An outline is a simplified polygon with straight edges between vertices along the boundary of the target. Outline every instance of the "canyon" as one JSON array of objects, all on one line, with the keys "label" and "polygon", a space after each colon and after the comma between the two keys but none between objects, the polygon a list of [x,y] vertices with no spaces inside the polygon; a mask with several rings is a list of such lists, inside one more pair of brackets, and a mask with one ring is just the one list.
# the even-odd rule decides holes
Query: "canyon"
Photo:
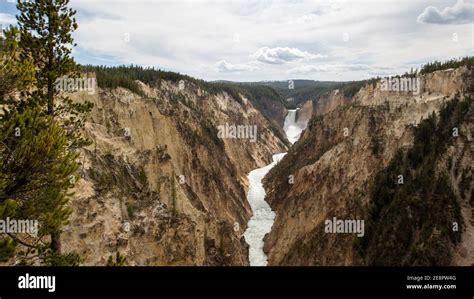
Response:
[{"label": "canyon", "polygon": [[[256,166],[263,166],[271,162],[273,153],[286,151],[287,145],[274,134],[267,121],[245,97],[240,101],[225,93],[211,94],[190,82],[186,82],[184,89],[180,89],[178,82],[163,81],[160,87],[153,87],[140,83],[145,96],[140,96],[124,88],[102,89],[93,97],[85,93],[75,94],[76,100],[86,99],[94,102],[94,108],[85,126],[85,134],[94,143],[82,151],[80,159],[82,163],[81,174],[71,204],[73,213],[62,235],[63,251],[77,251],[83,258],[86,265],[102,265],[117,252],[126,257],[128,265],[248,265],[248,247],[242,236],[252,213],[245,196],[249,184],[247,174]],[[218,127],[227,124],[250,124],[258,129],[257,142],[243,138],[218,138]]]},{"label": "canyon", "polygon": [[[263,251],[263,240],[267,233],[269,233],[273,225],[275,214],[265,200],[266,194],[262,184],[262,180],[269,171],[284,157],[286,153],[274,154],[272,163],[261,168],[258,168],[250,172],[248,176],[249,184],[249,189],[247,198],[252,209],[253,215],[248,223],[248,227],[244,234],[246,241],[249,245],[249,260],[251,266],[267,266],[267,257]],[[283,129],[288,139],[292,144],[298,140],[301,133],[305,128],[308,120],[308,109],[312,109],[311,101],[308,101],[309,105],[305,104],[302,110],[305,113],[299,113],[300,109],[289,110],[285,119]]]},{"label": "canyon", "polygon": [[[456,234],[456,242],[440,238],[439,230],[449,232],[453,223],[458,224],[457,214],[446,214],[447,220],[452,219],[448,227],[435,226],[426,230],[425,241],[443,243],[445,256],[428,260],[420,257],[411,262],[405,262],[403,258],[412,259],[416,251],[401,251],[391,259],[379,257],[376,265],[412,265],[418,263],[425,265],[470,265],[474,263],[472,227],[473,223],[472,206],[472,102],[468,90],[472,90],[472,72],[465,67],[430,72],[421,76],[422,89],[419,95],[408,92],[383,91],[379,82],[367,84],[352,97],[347,97],[337,90],[330,92],[319,99],[307,128],[285,156],[264,178],[264,186],[267,193],[266,199],[276,214],[272,230],[265,238],[264,250],[268,257],[268,265],[311,265],[315,266],[336,265],[363,265],[372,263],[370,257],[361,255],[358,250],[363,242],[352,234],[327,234],[324,230],[325,220],[333,218],[359,220],[367,219],[375,199],[372,191],[375,179],[389,165],[398,166],[390,163],[398,151],[412,146],[417,132],[417,126],[432,115],[447,111],[441,109],[449,105],[464,105],[460,112],[464,120],[442,130],[452,130],[454,126],[463,132],[456,138],[446,140],[447,150],[435,160],[427,163],[434,166],[433,179],[446,172],[454,193],[452,199],[459,204],[466,226]],[[393,231],[387,236],[394,245],[404,233],[392,226],[399,224],[387,222],[380,229]],[[451,204],[447,207],[436,201],[432,205],[439,205],[439,209],[457,210]],[[397,215],[406,215],[410,205],[401,208]],[[420,231],[414,226],[413,243]],[[295,179],[290,183],[287,178],[291,175]],[[392,250],[402,250],[392,244]],[[393,252],[385,252],[389,257]]]},{"label": "canyon", "polygon": [[[366,82],[357,92],[349,94],[338,88],[301,100],[297,109],[286,109],[276,95],[266,88],[238,89],[237,93],[225,86],[215,85],[212,89],[192,79],[161,79],[154,85],[135,80],[139,90],[98,87],[94,94],[85,90],[68,94],[74,102],[89,101],[95,105],[87,119],[83,132],[91,143],[80,151],[77,182],[69,204],[72,214],[61,234],[62,251],[78,253],[84,265],[105,265],[109,259],[117,254],[125,256],[127,265],[172,266],[254,266],[399,265],[474,265],[474,222],[472,212],[472,135],[473,117],[471,96],[472,72],[466,67],[431,72],[419,76],[421,92],[386,90],[380,81]],[[380,246],[376,231],[390,240],[390,244],[404,238],[399,228],[400,223],[410,223],[410,219],[401,220],[396,217],[419,217],[416,201],[396,205],[380,204],[374,192],[384,173],[395,167],[400,152],[418,146],[419,132],[433,115],[442,115],[441,120],[448,121],[456,137],[448,140],[439,155],[424,164],[433,165],[433,177],[439,179],[445,172],[454,196],[446,203],[429,200],[435,211],[447,209],[442,222],[420,219],[421,223],[427,222],[431,226],[413,227],[411,250],[390,247],[377,251]],[[331,219],[360,225],[348,232],[325,231],[326,222]],[[415,255],[419,251],[430,252],[442,243],[441,257],[424,258]],[[461,230],[447,233],[446,223],[456,224]],[[376,205],[381,205],[382,214],[373,211]],[[14,257],[2,264],[17,264]],[[404,184],[413,184],[408,173]],[[389,261],[380,255],[395,255]],[[383,215],[391,215],[392,223]]]},{"label": "canyon", "polygon": [[[245,97],[240,101],[225,92],[211,94],[187,81],[184,90],[172,82],[163,81],[159,88],[141,84],[145,98],[122,88],[100,90],[97,96],[86,95],[96,104],[85,131],[95,143],[82,152],[83,165],[82,174],[72,205],[74,212],[62,236],[66,248],[71,251],[80,249],[86,264],[95,265],[102,264],[116,252],[124,253],[130,265],[362,265],[366,263],[357,250],[355,237],[350,234],[324,234],[324,221],[328,219],[366,219],[371,202],[371,187],[378,172],[388,165],[398,149],[409,147],[413,142],[416,126],[456,97],[465,97],[467,68],[458,68],[421,75],[421,94],[384,90],[379,82],[367,84],[351,97],[336,89],[304,103],[297,109],[287,111],[284,121],[278,120],[290,143],[278,137],[268,118]],[[472,264],[472,213],[468,199],[472,196],[472,185],[465,196],[457,195],[465,222],[461,243],[450,245],[451,257],[442,263],[455,264]],[[461,170],[449,179],[459,189],[461,178],[470,175],[470,157],[467,152],[473,122],[459,125],[462,132],[458,148],[451,146],[449,152]],[[218,138],[216,129],[227,124],[243,124],[255,126],[258,130],[257,143],[250,138]],[[123,136],[125,127],[130,134]]]}]

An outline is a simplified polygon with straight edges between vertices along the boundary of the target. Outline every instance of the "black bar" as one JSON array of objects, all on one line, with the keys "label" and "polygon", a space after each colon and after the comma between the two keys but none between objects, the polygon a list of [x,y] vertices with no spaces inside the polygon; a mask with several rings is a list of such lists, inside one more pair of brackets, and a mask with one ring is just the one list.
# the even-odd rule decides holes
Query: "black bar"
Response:
[{"label": "black bar", "polygon": [[[0,267],[0,299],[23,297],[36,298],[40,296],[54,298],[159,298],[179,297],[194,298],[198,297],[213,298],[224,298],[231,297],[246,298],[250,297],[269,298],[280,296],[291,298],[465,298],[474,298],[474,267],[420,267],[408,268],[398,267],[394,268],[386,267],[62,267],[55,268],[39,267]],[[54,275],[56,282],[55,291],[51,293],[44,289],[18,289],[19,276],[27,274],[37,276]],[[456,289],[432,290],[428,289],[416,290],[407,290],[407,285],[419,284],[423,285],[428,284],[455,285]],[[407,276],[429,278],[420,282],[407,280]],[[455,278],[455,280],[433,280],[447,277]]]}]

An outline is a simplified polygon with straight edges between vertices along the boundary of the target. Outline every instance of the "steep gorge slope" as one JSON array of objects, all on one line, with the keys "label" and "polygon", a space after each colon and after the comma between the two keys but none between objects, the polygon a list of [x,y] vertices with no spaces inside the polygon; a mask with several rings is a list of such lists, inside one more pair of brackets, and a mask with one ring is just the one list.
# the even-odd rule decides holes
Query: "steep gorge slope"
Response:
[{"label": "steep gorge slope", "polygon": [[[268,201],[276,214],[275,222],[271,232],[266,237],[265,250],[269,258],[269,265],[355,265],[373,263],[357,251],[359,240],[354,234],[337,234],[325,233],[325,220],[334,218],[341,219],[366,219],[373,205],[371,192],[375,176],[389,164],[398,149],[412,146],[417,124],[433,112],[437,112],[449,102],[456,98],[466,101],[464,97],[468,82],[468,69],[463,68],[440,71],[422,75],[423,89],[420,95],[403,92],[383,91],[379,82],[368,84],[350,100],[341,100],[337,92],[331,92],[325,100],[315,107],[315,113],[301,139],[292,147],[282,161],[272,169],[264,181]],[[437,261],[422,261],[421,264],[434,264],[473,263],[474,254],[466,248],[466,240],[472,243],[471,205],[469,201],[472,195],[471,156],[472,120],[467,119],[457,125],[460,133],[459,138],[447,147],[446,152],[434,161],[437,174],[445,170],[445,161],[453,159],[456,164],[457,173],[447,172],[454,190],[463,190],[463,196],[456,192],[456,201],[461,205],[466,224],[460,233],[462,237],[458,245],[445,239],[447,256]],[[393,260],[391,264],[407,264],[401,260]],[[385,222],[387,229],[393,225],[389,222]],[[383,259],[374,264],[386,264]],[[436,229],[430,233],[437,235]]]},{"label": "steep gorge slope", "polygon": [[265,117],[275,123],[280,130],[283,125],[286,111],[283,98],[274,90],[270,87],[261,85],[241,84],[236,86],[238,86],[244,90],[245,94],[253,104],[255,108],[262,112]]},{"label": "steep gorge slope", "polygon": [[314,105],[313,101],[309,100],[302,104],[300,108],[297,111],[296,123],[301,127],[305,129],[314,112]]},{"label": "steep gorge slope", "polygon": [[[108,257],[118,252],[126,256],[128,265],[248,265],[248,247],[242,236],[251,213],[245,194],[248,184],[246,176],[250,170],[269,163],[273,153],[287,150],[285,142],[275,136],[268,121],[246,98],[236,99],[225,92],[210,94],[192,82],[186,81],[183,89],[175,82],[162,80],[160,86],[152,87],[139,82],[143,96],[123,88],[99,89],[98,93],[92,96],[82,93],[73,95],[77,100],[86,98],[96,104],[85,128],[85,133],[94,143],[82,151],[80,159],[83,165],[71,204],[73,213],[61,236],[64,252],[75,251],[83,257],[85,265],[104,265]],[[259,140],[218,138],[218,126],[227,124],[232,125],[256,125]]]},{"label": "steep gorge slope", "polygon": [[314,113],[318,115],[323,115],[328,113],[333,110],[339,106],[350,103],[352,98],[344,95],[339,89],[334,89],[336,90],[331,91],[320,96],[316,102],[314,110]]}]

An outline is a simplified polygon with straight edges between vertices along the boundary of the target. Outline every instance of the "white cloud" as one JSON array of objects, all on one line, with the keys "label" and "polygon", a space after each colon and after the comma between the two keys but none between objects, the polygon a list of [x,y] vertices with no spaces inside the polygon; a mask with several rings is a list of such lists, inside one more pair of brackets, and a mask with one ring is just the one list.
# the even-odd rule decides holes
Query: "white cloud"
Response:
[{"label": "white cloud", "polygon": [[234,73],[239,73],[243,71],[251,71],[256,69],[257,68],[248,64],[233,64],[229,63],[224,60],[222,60],[216,63],[216,65],[217,71],[223,73],[231,73],[236,72]]},{"label": "white cloud", "polygon": [[299,24],[316,21],[319,15],[319,14],[314,13],[310,13],[310,14],[303,15],[295,19],[291,19],[291,20],[286,23],[288,24]]},{"label": "white cloud", "polygon": [[295,75],[309,75],[319,73],[328,73],[330,72],[334,73],[345,72],[367,72],[370,74],[375,74],[384,73],[391,70],[396,70],[391,67],[382,66],[378,66],[359,64],[322,64],[320,65],[306,65],[294,68],[288,70],[288,74]]},{"label": "white cloud", "polygon": [[288,73],[288,74],[297,75],[307,75],[316,73],[321,72],[327,72],[329,69],[327,65],[315,66],[317,65],[306,65],[298,67],[289,70]]},{"label": "white cloud", "polygon": [[462,0],[458,0],[453,7],[446,7],[441,12],[438,8],[431,6],[426,7],[424,11],[418,16],[417,20],[422,23],[445,24],[463,24],[470,23],[474,22],[474,5],[470,3],[466,3]]},{"label": "white cloud", "polygon": [[[389,64],[404,72],[408,63],[418,66],[428,61],[441,60],[474,54],[472,48],[472,24],[456,25],[457,42],[452,41],[453,29],[449,26],[440,26],[435,30],[416,21],[417,17],[427,6],[424,1],[372,0],[332,1],[300,0],[252,0],[248,1],[184,0],[122,0],[118,1],[106,0],[97,1],[71,0],[71,6],[77,10],[78,29],[74,34],[75,41],[78,45],[76,57],[79,63],[140,64],[183,73],[207,80],[232,80],[239,81],[288,80],[289,69],[307,74],[300,76],[307,79],[328,80],[356,80],[370,77],[371,73],[380,69],[373,66]],[[342,38],[346,32],[350,39],[346,43]],[[131,41],[124,41],[127,33]],[[364,71],[363,66],[372,66]]]},{"label": "white cloud", "polygon": [[11,24],[16,23],[16,21],[15,17],[9,14],[4,13],[0,13],[0,24]]},{"label": "white cloud", "polygon": [[257,60],[257,61],[270,64],[282,64],[293,61],[298,61],[317,58],[321,58],[325,56],[319,54],[315,55],[307,52],[306,51],[302,51],[296,48],[282,47],[271,48],[267,47],[262,47],[251,56]]}]

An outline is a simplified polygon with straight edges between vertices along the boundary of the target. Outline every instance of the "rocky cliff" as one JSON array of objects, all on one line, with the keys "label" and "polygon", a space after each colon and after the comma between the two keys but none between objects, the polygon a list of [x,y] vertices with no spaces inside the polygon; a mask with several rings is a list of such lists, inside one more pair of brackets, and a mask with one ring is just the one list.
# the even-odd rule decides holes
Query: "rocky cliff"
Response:
[{"label": "rocky cliff", "polygon": [[[73,213],[61,236],[64,252],[75,251],[83,257],[85,265],[104,265],[109,257],[117,252],[125,256],[128,265],[248,265],[248,247],[242,236],[251,213],[245,194],[248,186],[247,174],[250,170],[270,163],[272,153],[286,151],[286,144],[273,133],[267,119],[244,97],[237,99],[224,92],[210,94],[191,82],[183,82],[182,86],[170,81],[162,81],[160,86],[153,87],[140,83],[144,97],[123,88],[109,89],[99,89],[95,96],[82,93],[72,95],[76,100],[87,99],[93,102],[95,106],[85,126],[85,134],[93,143],[81,152],[82,167],[74,196],[70,203]],[[256,126],[258,137],[256,141],[248,138],[218,138],[219,126],[243,125]]]},{"label": "rocky cliff", "polygon": [[306,128],[307,124],[312,116],[314,111],[313,106],[313,101],[309,100],[302,104],[297,111],[296,120],[297,125],[303,128]]},{"label": "rocky cliff", "polygon": [[[264,181],[267,192],[267,200],[277,215],[271,232],[266,236],[265,249],[269,258],[269,265],[360,265],[369,264],[422,265],[474,264],[474,254],[472,250],[472,159],[470,153],[472,149],[472,102],[467,99],[468,72],[466,67],[424,74],[421,78],[423,88],[419,94],[383,90],[380,83],[368,84],[351,99],[344,99],[336,90],[323,97],[315,107],[315,113],[302,137],[289,151],[282,161],[270,171]],[[398,164],[394,157],[398,150],[413,148],[415,139],[422,144],[418,126],[422,120],[430,118],[430,114],[438,112],[444,108],[440,121],[451,124],[443,132],[447,137],[455,127],[460,132],[456,139],[446,138],[445,147],[436,154],[426,154],[432,161],[420,157],[422,167],[412,168],[414,180],[404,184],[411,186],[413,190],[404,190],[409,194],[413,194],[421,203],[407,203],[402,200],[403,196],[392,198],[392,204],[374,202],[374,180],[381,177],[388,166]],[[443,201],[433,199],[428,191],[428,199],[413,192],[419,188],[423,165],[430,165],[432,180],[439,179],[446,173],[454,194]],[[353,220],[365,220],[367,235],[360,238],[351,233],[327,233],[325,223],[332,218]],[[380,247],[380,242],[389,244],[379,252],[388,256],[397,253],[391,261],[370,254],[372,249]],[[443,244],[443,257],[425,258],[435,249],[436,244]],[[407,219],[396,217],[415,207],[422,207]],[[437,218],[440,206],[451,211]],[[450,228],[454,222],[463,226],[457,231]],[[397,182],[395,178],[389,180],[389,190]],[[386,239],[374,238],[375,231]],[[405,232],[410,236],[406,239],[401,236]],[[454,103],[454,108],[445,107],[450,103]],[[399,247],[390,245],[407,242]],[[408,172],[405,177],[413,177]],[[460,210],[464,220],[460,219]]]},{"label": "rocky cliff", "polygon": [[322,115],[330,112],[339,106],[349,103],[353,98],[345,96],[338,88],[325,94],[319,97],[315,104],[314,113],[316,115]]}]

